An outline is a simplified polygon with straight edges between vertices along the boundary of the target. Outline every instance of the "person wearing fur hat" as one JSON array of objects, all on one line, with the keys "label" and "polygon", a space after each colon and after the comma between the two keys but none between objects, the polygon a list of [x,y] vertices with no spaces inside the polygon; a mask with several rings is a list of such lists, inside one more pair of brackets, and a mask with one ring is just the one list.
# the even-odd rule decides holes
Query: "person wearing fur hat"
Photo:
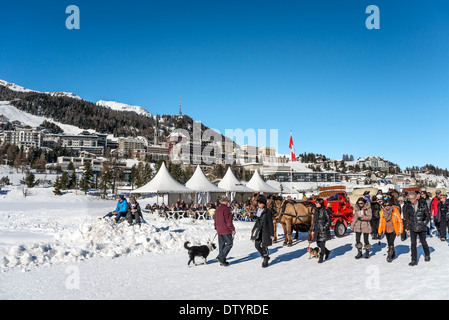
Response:
[{"label": "person wearing fur hat", "polygon": [[259,196],[257,200],[257,207],[258,207],[256,215],[257,218],[253,229],[252,238],[255,242],[255,247],[260,254],[263,259],[262,267],[264,268],[268,267],[268,261],[270,260],[268,247],[272,245],[272,242],[274,238],[274,230],[273,219],[271,210],[266,207],[267,203],[267,199],[263,196]]},{"label": "person wearing fur hat", "polygon": [[354,210],[354,215],[353,220],[351,224],[351,229],[355,232],[356,236],[356,247],[359,253],[354,257],[359,260],[363,255],[362,250],[363,246],[361,242],[361,237],[363,233],[364,242],[365,254],[364,258],[369,259],[369,251],[371,248],[369,241],[369,236],[372,232],[372,228],[370,222],[372,218],[372,212],[370,203],[364,198],[360,197],[357,201]]}]

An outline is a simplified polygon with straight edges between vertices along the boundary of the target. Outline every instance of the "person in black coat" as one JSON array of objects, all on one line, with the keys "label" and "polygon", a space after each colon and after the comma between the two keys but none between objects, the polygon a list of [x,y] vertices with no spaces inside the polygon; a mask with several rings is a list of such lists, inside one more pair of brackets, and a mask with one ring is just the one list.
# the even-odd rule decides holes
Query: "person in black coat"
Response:
[{"label": "person in black coat", "polygon": [[270,209],[266,208],[267,201],[264,196],[259,196],[257,201],[258,207],[256,215],[257,217],[253,231],[258,230],[256,237],[253,239],[255,242],[255,247],[260,254],[263,259],[262,267],[266,268],[268,265],[269,258],[270,260],[268,247],[272,245],[272,241],[274,238],[274,230],[272,213]]},{"label": "person in black coat", "polygon": [[438,203],[437,208],[438,208],[436,218],[435,216],[435,221],[438,222],[439,226],[439,232],[440,240],[442,241],[446,241],[446,230],[449,226],[448,224],[449,216],[449,203],[447,200],[447,196],[448,195],[444,194],[441,197],[441,201]]},{"label": "person in black coat", "polygon": [[370,222],[372,227],[372,238],[373,240],[380,239],[380,237],[378,233],[379,222],[380,216],[380,211],[382,210],[381,206],[377,201],[377,196],[373,196],[371,199],[372,218]]},{"label": "person in black coat", "polygon": [[318,263],[322,263],[324,259],[327,260],[331,251],[325,247],[326,241],[331,239],[330,227],[332,222],[331,219],[330,212],[326,209],[324,201],[321,197],[316,200],[316,209],[314,213],[313,220],[312,229],[311,227],[312,235],[312,239],[310,242],[316,241],[317,245],[320,249],[320,254]]},{"label": "person in black coat", "polygon": [[419,236],[425,255],[425,260],[426,262],[430,261],[430,251],[426,239],[427,229],[427,225],[430,220],[430,211],[428,207],[426,202],[422,201],[418,201],[417,196],[415,193],[412,192],[408,194],[409,201],[405,206],[404,204],[403,212],[405,220],[405,228],[411,240],[411,261],[409,265],[413,266],[417,265],[417,237]]}]

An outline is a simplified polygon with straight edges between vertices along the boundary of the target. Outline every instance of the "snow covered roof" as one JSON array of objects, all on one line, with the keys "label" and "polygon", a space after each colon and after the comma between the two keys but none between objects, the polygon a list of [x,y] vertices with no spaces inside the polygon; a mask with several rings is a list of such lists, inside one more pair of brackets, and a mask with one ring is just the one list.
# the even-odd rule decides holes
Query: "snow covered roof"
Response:
[{"label": "snow covered roof", "polygon": [[267,184],[260,176],[257,170],[256,169],[253,175],[253,176],[250,180],[246,185],[248,187],[256,191],[256,192],[271,193],[280,193],[281,191]]},{"label": "snow covered roof", "polygon": [[199,165],[198,165],[194,174],[193,175],[186,184],[186,187],[197,192],[224,192],[226,191],[219,188],[208,180],[202,171]]},{"label": "snow covered roof", "polygon": [[223,178],[218,184],[219,188],[224,190],[225,191],[245,193],[251,193],[254,191],[253,190],[247,187],[236,178],[232,172],[231,168],[228,168],[228,170],[226,174]]},{"label": "snow covered roof", "polygon": [[190,193],[194,191],[184,186],[175,180],[170,174],[164,163],[162,165],[159,171],[153,179],[149,183],[142,187],[135,190],[131,191],[131,193],[137,193],[141,194],[148,193]]}]

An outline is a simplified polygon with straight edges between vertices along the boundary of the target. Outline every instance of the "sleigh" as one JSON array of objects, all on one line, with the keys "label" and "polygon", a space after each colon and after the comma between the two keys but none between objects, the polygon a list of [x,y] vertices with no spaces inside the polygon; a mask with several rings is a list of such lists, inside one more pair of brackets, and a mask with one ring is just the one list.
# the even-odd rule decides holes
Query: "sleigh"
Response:
[{"label": "sleigh", "polygon": [[332,223],[331,227],[334,231],[335,236],[340,238],[344,236],[346,232],[348,227],[353,219],[353,207],[351,206],[345,190],[346,190],[346,186],[335,186],[331,187],[326,187],[320,188],[320,192],[318,196],[314,196],[313,203],[318,198],[324,198],[325,206],[330,210],[331,214]]}]

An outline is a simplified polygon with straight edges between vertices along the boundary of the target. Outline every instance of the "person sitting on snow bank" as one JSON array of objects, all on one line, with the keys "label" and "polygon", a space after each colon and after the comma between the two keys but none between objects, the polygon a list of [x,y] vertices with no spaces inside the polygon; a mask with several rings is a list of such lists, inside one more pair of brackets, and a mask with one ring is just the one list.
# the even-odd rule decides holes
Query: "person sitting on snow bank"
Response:
[{"label": "person sitting on snow bank", "polygon": [[140,226],[141,224],[142,213],[141,210],[139,203],[136,201],[135,197],[131,196],[127,205],[127,214],[126,218],[130,226],[131,224],[132,226],[133,219],[135,219],[136,224]]},{"label": "person sitting on snow bank", "polygon": [[118,198],[118,202],[115,211],[109,213],[102,218],[111,217],[115,216],[114,219],[114,223],[118,223],[122,216],[126,216],[127,214],[128,203],[124,195],[119,195]]}]

